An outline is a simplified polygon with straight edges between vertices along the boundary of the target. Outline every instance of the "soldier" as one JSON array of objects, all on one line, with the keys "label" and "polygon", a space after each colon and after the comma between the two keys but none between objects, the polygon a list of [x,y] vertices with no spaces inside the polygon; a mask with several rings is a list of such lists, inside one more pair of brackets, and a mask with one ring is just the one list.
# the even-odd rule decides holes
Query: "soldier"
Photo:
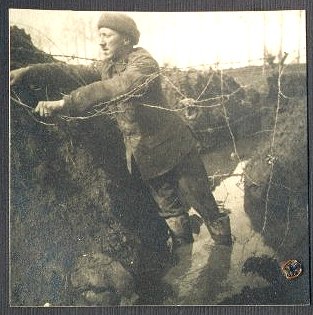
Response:
[{"label": "soldier", "polygon": [[[145,49],[136,46],[139,40],[140,34],[134,21],[129,16],[120,13],[106,12],[99,17],[98,25],[101,53],[101,61],[86,67],[65,66],[76,70],[85,81],[86,85],[79,87],[58,101],[40,101],[35,110],[40,116],[45,117],[58,114],[82,115],[96,106],[114,106],[115,118],[125,141],[127,166],[131,173],[134,166],[138,169],[142,178],[148,186],[159,207],[159,215],[165,219],[172,237],[174,248],[178,248],[180,245],[192,243],[193,239],[188,213],[189,208],[193,206],[202,217],[215,243],[228,246],[232,245],[229,216],[224,213],[220,212],[209,187],[205,168],[196,150],[196,142],[190,130],[184,122],[173,112],[166,110],[166,102],[162,92],[158,64]],[[11,85],[17,84],[25,79],[45,72],[49,73],[54,72],[61,77],[63,68],[55,64],[35,65],[12,71],[10,77]]]}]

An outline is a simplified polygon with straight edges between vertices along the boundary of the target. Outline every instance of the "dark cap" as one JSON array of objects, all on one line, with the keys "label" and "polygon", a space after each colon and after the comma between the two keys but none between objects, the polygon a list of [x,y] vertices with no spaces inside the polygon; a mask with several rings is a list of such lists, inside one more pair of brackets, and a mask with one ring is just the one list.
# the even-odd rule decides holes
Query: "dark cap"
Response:
[{"label": "dark cap", "polygon": [[133,45],[134,45],[138,44],[140,33],[137,28],[135,21],[130,17],[127,15],[122,13],[112,12],[105,12],[101,14],[101,15],[98,22],[98,29],[102,28],[103,27],[111,29],[118,32],[119,33],[127,35],[130,39]]}]

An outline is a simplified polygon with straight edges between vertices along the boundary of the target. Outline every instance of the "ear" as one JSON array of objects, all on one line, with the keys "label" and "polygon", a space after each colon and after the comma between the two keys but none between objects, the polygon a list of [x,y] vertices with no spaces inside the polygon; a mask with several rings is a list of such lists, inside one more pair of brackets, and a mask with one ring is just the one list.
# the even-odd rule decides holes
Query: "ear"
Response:
[{"label": "ear", "polygon": [[132,44],[131,43],[131,41],[128,37],[124,37],[124,40],[123,41],[125,46],[128,45]]}]

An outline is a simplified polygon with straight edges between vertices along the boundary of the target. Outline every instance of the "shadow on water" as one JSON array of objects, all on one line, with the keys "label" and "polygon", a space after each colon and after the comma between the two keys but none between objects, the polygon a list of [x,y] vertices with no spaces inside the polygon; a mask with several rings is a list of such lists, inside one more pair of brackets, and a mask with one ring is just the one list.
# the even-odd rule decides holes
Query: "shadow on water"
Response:
[{"label": "shadow on water", "polygon": [[144,277],[146,282],[141,284],[142,291],[140,300],[137,304],[172,305],[198,305],[215,304],[216,297],[224,290],[224,282],[227,278],[230,269],[231,259],[232,247],[210,245],[206,261],[195,261],[195,257],[199,256],[195,252],[192,245],[187,245],[180,249],[175,258],[175,265],[171,266],[163,276],[156,276],[152,277],[147,281],[148,277]]},{"label": "shadow on water", "polygon": [[[139,300],[136,303],[140,305],[157,305],[168,304],[166,302],[169,298],[173,299],[179,296],[177,281],[189,273],[192,263],[192,254],[193,244],[188,244],[181,247],[175,256],[173,255],[164,263],[163,268],[151,268],[149,271],[147,268],[145,273],[140,275],[137,281],[138,285]],[[173,304],[171,301],[169,304]]]}]

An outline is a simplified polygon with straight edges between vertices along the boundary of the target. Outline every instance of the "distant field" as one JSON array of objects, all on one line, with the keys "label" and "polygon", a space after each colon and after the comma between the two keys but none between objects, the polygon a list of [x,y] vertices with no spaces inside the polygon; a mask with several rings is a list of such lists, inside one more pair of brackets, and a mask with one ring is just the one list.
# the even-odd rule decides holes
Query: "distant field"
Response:
[{"label": "distant field", "polygon": [[[264,68],[264,70],[262,66],[249,66],[244,68],[234,69],[230,69],[223,71],[227,74],[233,76],[236,81],[240,84],[253,88],[257,90],[261,93],[267,93],[268,89],[267,85],[266,78],[271,75],[271,70],[268,66]],[[284,69],[284,73],[300,73],[302,74],[306,72],[306,64],[289,64],[291,65],[286,65]]]}]

